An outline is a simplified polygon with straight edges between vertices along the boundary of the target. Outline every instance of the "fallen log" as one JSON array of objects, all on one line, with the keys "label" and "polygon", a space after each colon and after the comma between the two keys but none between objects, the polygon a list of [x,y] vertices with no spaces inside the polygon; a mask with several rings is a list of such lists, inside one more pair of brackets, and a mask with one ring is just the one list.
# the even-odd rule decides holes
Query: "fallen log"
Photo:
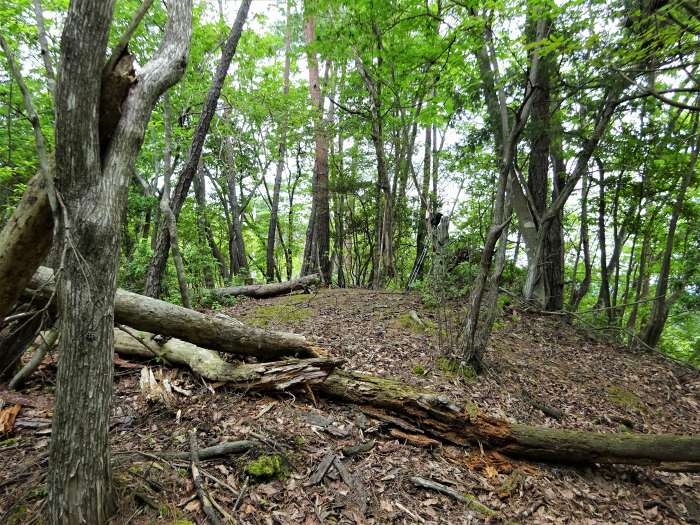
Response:
[{"label": "fallen log", "polygon": [[[665,434],[605,433],[554,429],[510,422],[483,414],[475,406],[460,408],[445,396],[414,388],[402,381],[345,371],[335,368],[324,380],[315,384],[314,389],[342,402],[358,405],[373,417],[385,421],[406,431],[435,438],[443,442],[461,446],[479,443],[509,456],[547,462],[570,464],[590,464],[597,463],[646,465],[673,471],[700,471],[700,436],[669,435]],[[183,355],[181,364],[189,366],[203,360],[218,358],[214,353],[179,341],[179,350]],[[212,380],[226,380],[214,373],[219,367],[200,367],[202,376]],[[142,344],[134,340],[129,345],[135,347]],[[301,365],[312,360],[302,360]],[[168,341],[161,349],[170,345]]]},{"label": "fallen log", "polygon": [[211,381],[221,381],[243,390],[285,390],[297,385],[318,383],[324,380],[332,370],[342,363],[342,359],[332,358],[288,359],[290,360],[250,364],[227,362],[214,351],[204,349],[187,342],[176,339],[170,339],[162,345],[153,340],[153,334],[141,332],[130,334],[120,329],[115,329],[114,334],[115,351],[123,356],[136,356],[142,358],[160,358],[172,364],[187,367],[197,374]]},{"label": "fallen log", "polygon": [[[198,346],[222,352],[247,355],[269,360],[276,360],[285,357],[315,358],[326,356],[325,351],[313,345],[302,335],[284,332],[271,331],[249,326],[235,319],[221,315],[208,315],[163,301],[118,289],[115,295],[115,320],[120,323],[137,329],[186,340]],[[32,292],[46,298],[50,297],[54,290],[53,272],[50,268],[40,267],[31,279],[29,286]]]},{"label": "fallen log", "polygon": [[[700,436],[670,435],[666,434],[604,433],[555,429],[510,422],[483,414],[475,407],[469,410],[462,410],[444,396],[416,389],[401,381],[339,370],[335,370],[324,382],[315,387],[322,392],[341,401],[384,409],[389,418],[405,420],[413,429],[452,444],[461,445],[480,443],[509,456],[547,462],[574,464],[604,463],[646,465],[668,470],[700,471]],[[371,415],[377,416],[376,409]]]},{"label": "fallen log", "polygon": [[226,297],[245,296],[253,298],[268,298],[291,293],[295,291],[305,290],[310,286],[320,283],[320,276],[317,274],[314,274],[283,282],[232,287],[217,288],[210,290],[213,295],[220,298]]}]

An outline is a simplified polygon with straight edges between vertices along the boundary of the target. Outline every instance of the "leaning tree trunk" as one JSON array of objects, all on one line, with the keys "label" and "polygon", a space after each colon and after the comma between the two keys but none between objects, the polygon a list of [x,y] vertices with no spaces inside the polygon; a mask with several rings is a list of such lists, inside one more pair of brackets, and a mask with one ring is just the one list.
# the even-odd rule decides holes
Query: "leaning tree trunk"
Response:
[{"label": "leaning tree trunk", "polygon": [[48,255],[52,242],[53,220],[46,190],[46,180],[43,174],[39,173],[30,180],[21,200],[12,216],[0,233],[0,327],[5,317],[12,309],[26,287],[36,269]]},{"label": "leaning tree trunk", "polygon": [[[249,355],[264,359],[280,359],[287,356],[308,357],[318,357],[326,354],[323,350],[313,345],[302,335],[264,330],[246,325],[235,319],[221,315],[211,316],[149,297],[118,289],[114,295],[114,315],[117,322],[139,329],[183,339],[203,347],[227,353]],[[54,275],[49,268],[40,267],[29,285],[45,299],[51,296],[53,289],[52,280]]]},{"label": "leaning tree trunk", "polygon": [[[203,108],[198,125],[191,143],[187,162],[180,173],[171,202],[171,208],[176,220],[177,220],[198,167],[205,139],[207,135],[227,73],[238,44],[249,9],[252,0],[242,0],[237,16],[223,49],[221,58]],[[161,293],[161,280],[166,267],[168,253],[171,241],[167,224],[162,224],[158,232],[155,249],[147,270],[144,293],[152,297],[159,297]]]},{"label": "leaning tree trunk", "polygon": [[[666,244],[663,255],[662,264],[655,292],[655,296],[650,317],[640,334],[640,339],[648,346],[655,347],[659,342],[669,311],[669,301],[667,297],[671,266],[675,233],[680,216],[682,211],[686,193],[695,174],[695,169],[700,148],[700,139],[694,146],[690,162],[686,172],[683,176],[675,200],[666,240]],[[697,119],[693,131],[697,132],[698,127]]]}]

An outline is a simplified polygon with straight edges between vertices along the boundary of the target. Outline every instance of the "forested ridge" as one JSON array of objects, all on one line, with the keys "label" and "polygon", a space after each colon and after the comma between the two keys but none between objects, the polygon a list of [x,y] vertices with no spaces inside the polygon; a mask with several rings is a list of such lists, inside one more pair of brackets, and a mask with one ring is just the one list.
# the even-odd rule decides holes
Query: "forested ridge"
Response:
[{"label": "forested ridge", "polygon": [[337,0],[21,0],[0,3],[0,449],[9,460],[0,480],[0,523],[225,523],[660,522],[693,523],[699,520],[700,260],[698,157],[700,150],[700,6],[693,0],[586,1]]}]

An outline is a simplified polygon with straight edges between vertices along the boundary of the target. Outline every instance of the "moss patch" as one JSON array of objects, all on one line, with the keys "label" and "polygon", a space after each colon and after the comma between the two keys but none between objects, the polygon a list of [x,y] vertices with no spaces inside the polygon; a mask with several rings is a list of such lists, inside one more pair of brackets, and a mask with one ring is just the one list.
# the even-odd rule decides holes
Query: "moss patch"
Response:
[{"label": "moss patch", "polygon": [[607,388],[608,399],[615,404],[621,407],[631,409],[637,409],[642,411],[646,411],[646,406],[636,394],[626,389],[619,386],[611,386]]},{"label": "moss patch", "polygon": [[428,319],[420,318],[422,323],[416,321],[416,319],[411,316],[410,312],[406,312],[398,317],[393,322],[394,327],[406,330],[419,335],[431,335],[435,333],[435,323]]},{"label": "moss patch", "polygon": [[295,323],[306,319],[312,315],[313,311],[312,309],[299,306],[287,305],[284,304],[280,305],[258,306],[255,310],[255,312],[246,318],[246,322],[252,325],[263,328],[268,326],[271,322],[276,323]]},{"label": "moss patch", "polygon": [[418,364],[413,367],[412,371],[415,375],[419,376],[423,376],[427,374],[427,370],[422,364]]},{"label": "moss patch", "polygon": [[467,381],[473,381],[477,376],[476,372],[470,365],[463,365],[446,357],[439,357],[436,362],[438,368],[444,372],[446,376],[458,377]]},{"label": "moss patch", "polygon": [[245,471],[259,481],[265,481],[273,479],[285,479],[287,472],[283,461],[280,455],[261,455],[256,460],[249,463],[245,466]]}]

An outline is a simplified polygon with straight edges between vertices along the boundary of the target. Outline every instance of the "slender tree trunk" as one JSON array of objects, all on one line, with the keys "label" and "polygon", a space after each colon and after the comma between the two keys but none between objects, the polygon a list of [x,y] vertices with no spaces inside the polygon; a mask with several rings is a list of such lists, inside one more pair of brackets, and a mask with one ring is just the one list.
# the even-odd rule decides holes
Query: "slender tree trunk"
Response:
[{"label": "slender tree trunk", "polygon": [[[277,165],[271,205],[270,220],[268,227],[267,243],[266,248],[267,256],[266,277],[268,282],[274,281],[275,255],[275,235],[278,224],[278,213],[281,183],[286,159],[288,116],[286,108],[279,131],[280,136],[279,141]],[[285,60],[283,78],[283,97],[286,102],[289,93],[290,75],[291,47],[290,2],[290,0],[287,0],[286,11],[285,52]]]},{"label": "slender tree trunk", "polygon": [[206,210],[206,199],[204,171],[199,169],[194,180],[194,187],[197,206],[198,222],[200,230],[205,238],[213,257],[217,262],[218,269],[221,276],[226,283],[229,280],[230,276],[229,270],[224,256],[221,252],[215,240],[211,225],[207,217]]},{"label": "slender tree trunk", "polygon": [[426,240],[428,233],[428,228],[429,220],[427,216],[430,186],[431,170],[431,143],[432,135],[430,126],[426,126],[425,131],[424,148],[423,177],[420,190],[420,205],[416,238],[416,254],[412,271],[418,278],[422,273],[422,263],[420,259],[426,247]]},{"label": "slender tree trunk", "polygon": [[[230,33],[224,45],[221,58],[201,114],[199,122],[190,146],[188,159],[179,176],[171,201],[171,208],[176,221],[187,196],[189,189],[198,167],[205,139],[217,106],[217,102],[244,26],[250,5],[252,0],[242,0],[237,16]],[[167,224],[163,224],[159,229],[153,255],[147,269],[144,293],[152,297],[159,297],[161,293],[161,280],[166,267],[168,253],[171,241]]]},{"label": "slender tree trunk", "polygon": [[588,175],[582,175],[582,191],[580,221],[580,241],[583,253],[584,275],[582,282],[577,286],[576,281],[577,275],[575,271],[572,279],[573,283],[571,296],[569,304],[569,309],[574,312],[578,309],[579,304],[588,291],[592,277],[592,266],[590,254],[590,247],[588,229],[588,196],[589,190]]},{"label": "slender tree trunk", "polygon": [[605,174],[602,162],[596,158],[599,170],[599,176],[598,180],[599,190],[598,213],[598,233],[600,257],[600,270],[601,274],[599,295],[597,305],[606,308],[606,313],[610,322],[612,318],[610,292],[607,264],[606,230],[605,215],[606,206],[605,197]]},{"label": "slender tree trunk", "polygon": [[[667,296],[671,271],[671,267],[675,234],[684,203],[687,191],[695,175],[697,161],[700,148],[700,139],[693,146],[690,163],[682,177],[680,185],[677,191],[666,238],[666,243],[662,259],[661,269],[658,277],[651,314],[639,337],[648,346],[655,347],[660,340],[670,308],[670,302]],[[693,129],[693,134],[697,133],[698,127],[697,115]]]},{"label": "slender tree trunk", "polygon": [[169,233],[173,262],[176,270],[176,274],[182,303],[184,307],[191,308],[191,304],[182,256],[179,247],[176,219],[170,207],[170,181],[173,169],[172,162],[172,135],[170,119],[171,115],[169,98],[166,92],[163,97],[164,105],[164,141],[165,145],[163,169],[163,189],[159,206],[166,226]]}]

